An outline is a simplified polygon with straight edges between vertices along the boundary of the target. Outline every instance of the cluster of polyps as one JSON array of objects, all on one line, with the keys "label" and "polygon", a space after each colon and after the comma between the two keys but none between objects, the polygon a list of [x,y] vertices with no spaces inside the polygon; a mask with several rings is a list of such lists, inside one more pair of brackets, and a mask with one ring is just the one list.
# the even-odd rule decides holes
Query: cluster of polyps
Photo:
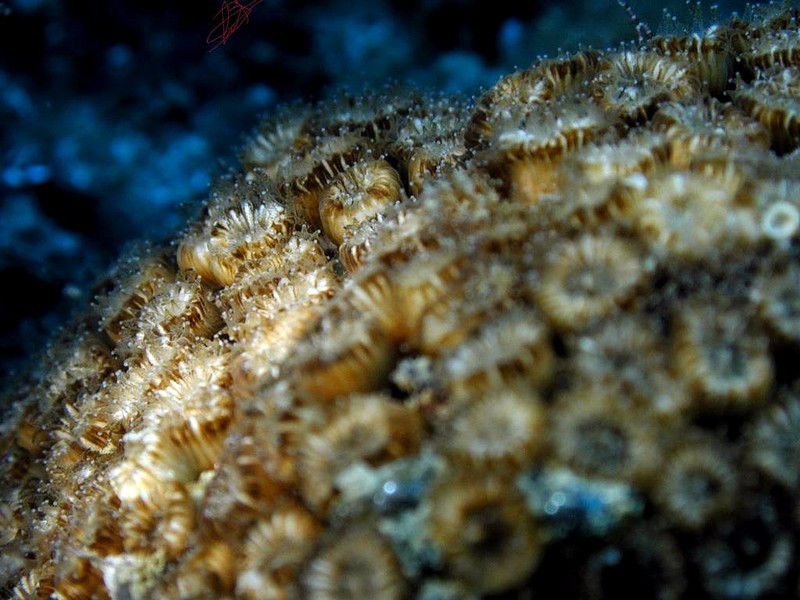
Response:
[{"label": "cluster of polyps", "polygon": [[641,597],[794,595],[797,576],[800,398],[794,365],[800,351],[798,245],[797,13],[787,10],[754,25],[735,21],[699,36],[652,39],[646,49],[588,53],[540,63],[503,79],[474,106],[387,93],[283,110],[243,150],[243,171],[219,181],[204,211],[170,247],[137,250],[102,286],[92,312],[63,334],[25,386],[2,430],[0,576],[17,597],[55,593],[56,597],[469,598],[495,594],[602,598],[635,584]]}]

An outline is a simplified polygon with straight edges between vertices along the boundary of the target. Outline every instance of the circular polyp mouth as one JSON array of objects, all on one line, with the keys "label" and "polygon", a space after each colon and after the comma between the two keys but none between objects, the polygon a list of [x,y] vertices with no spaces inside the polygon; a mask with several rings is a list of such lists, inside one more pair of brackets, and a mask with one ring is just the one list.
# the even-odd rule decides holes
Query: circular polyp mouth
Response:
[{"label": "circular polyp mouth", "polygon": [[777,241],[788,240],[797,232],[798,226],[800,226],[800,213],[796,207],[790,203],[785,201],[778,201],[770,206],[763,216],[762,221],[762,228],[765,235],[772,239]]}]

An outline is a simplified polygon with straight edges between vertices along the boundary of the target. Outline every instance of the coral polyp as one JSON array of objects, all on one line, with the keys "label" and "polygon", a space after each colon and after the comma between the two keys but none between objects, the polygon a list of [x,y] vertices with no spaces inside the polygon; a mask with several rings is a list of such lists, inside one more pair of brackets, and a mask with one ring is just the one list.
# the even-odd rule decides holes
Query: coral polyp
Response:
[{"label": "coral polyp", "polygon": [[92,307],[50,344],[41,360],[8,397],[9,412],[0,429],[0,588],[12,597],[148,599],[153,598],[617,598],[629,583],[643,597],[798,598],[800,519],[800,374],[796,368],[800,343],[800,116],[797,10],[786,8],[759,21],[722,23],[700,35],[653,38],[634,47],[546,60],[502,79],[474,104],[394,90],[281,109],[263,123],[242,152],[240,170],[221,177],[199,213],[170,244],[136,247],[98,287]]}]

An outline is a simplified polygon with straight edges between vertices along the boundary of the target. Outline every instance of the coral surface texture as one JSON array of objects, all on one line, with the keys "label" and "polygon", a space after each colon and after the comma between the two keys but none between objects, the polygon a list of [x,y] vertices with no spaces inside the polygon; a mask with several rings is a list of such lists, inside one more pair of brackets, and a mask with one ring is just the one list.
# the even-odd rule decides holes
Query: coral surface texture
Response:
[{"label": "coral surface texture", "polygon": [[13,405],[0,430],[0,587],[12,598],[468,599],[473,598],[798,598],[800,519],[800,150],[800,12],[769,7],[749,21],[737,19],[690,36],[643,36],[638,45],[544,60],[502,79],[474,103],[389,89],[312,106],[287,106],[267,118],[241,152],[241,168],[216,182],[207,203],[170,245],[134,248],[97,288],[92,308],[51,342],[35,370],[11,393]]}]

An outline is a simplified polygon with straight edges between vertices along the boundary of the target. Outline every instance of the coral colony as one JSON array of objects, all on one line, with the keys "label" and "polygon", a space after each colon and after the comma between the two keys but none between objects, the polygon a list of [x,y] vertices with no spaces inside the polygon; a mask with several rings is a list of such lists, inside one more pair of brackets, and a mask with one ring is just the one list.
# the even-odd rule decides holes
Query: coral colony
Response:
[{"label": "coral colony", "polygon": [[694,36],[652,37],[638,47],[545,60],[501,80],[475,104],[390,90],[320,105],[287,107],[268,118],[242,151],[240,171],[217,181],[206,207],[169,246],[136,248],[101,285],[89,311],[55,340],[26,385],[15,391],[15,407],[1,430],[0,577],[12,598],[187,598],[308,599],[615,598],[785,598],[798,596],[800,513],[800,265],[797,260],[800,217],[800,11],[769,8],[751,21],[735,19]]}]

